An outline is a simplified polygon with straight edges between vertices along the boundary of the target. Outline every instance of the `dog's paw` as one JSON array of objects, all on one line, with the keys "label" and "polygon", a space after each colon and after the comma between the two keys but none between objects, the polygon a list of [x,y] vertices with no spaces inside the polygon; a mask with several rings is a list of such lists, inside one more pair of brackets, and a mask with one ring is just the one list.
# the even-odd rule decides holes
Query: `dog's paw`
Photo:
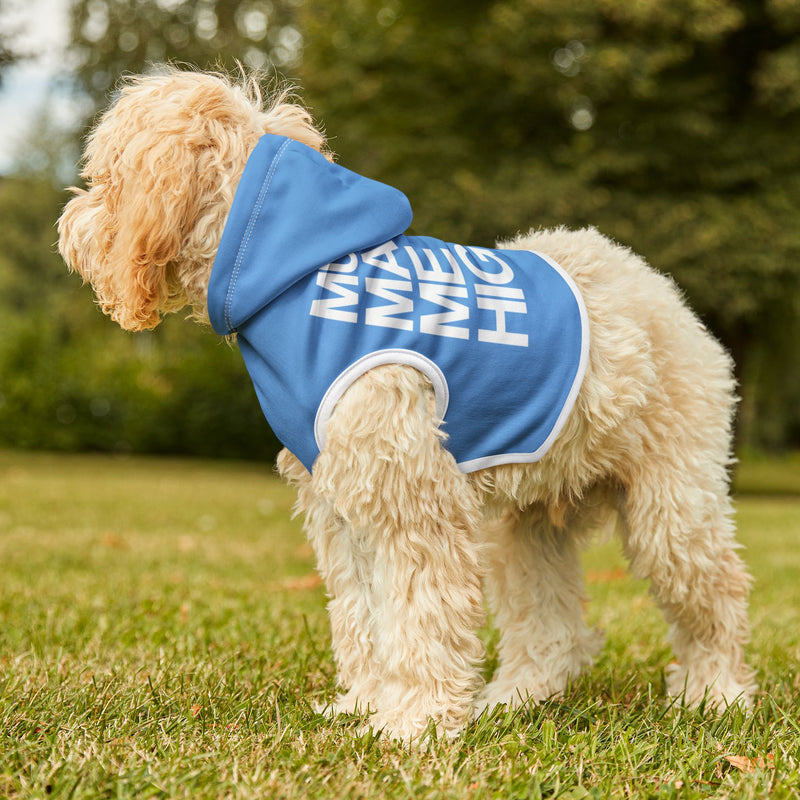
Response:
[{"label": "dog's paw", "polygon": [[363,715],[369,713],[368,703],[361,700],[357,693],[350,691],[349,692],[337,695],[333,700],[326,703],[320,703],[315,706],[315,711],[329,718],[332,718],[338,715]]},{"label": "dog's paw", "polygon": [[494,677],[479,696],[476,706],[476,716],[499,705],[517,708],[526,704],[534,705],[561,696],[571,679],[577,676],[592,663],[596,654],[602,647],[604,640],[604,631],[586,628],[570,638],[539,646],[534,657],[527,648],[506,655],[507,661],[501,665]]},{"label": "dog's paw", "polygon": [[707,707],[723,710],[727,707],[737,705],[745,709],[751,708],[756,685],[751,671],[746,667],[739,670],[739,674],[733,675],[712,667],[705,669],[696,667],[689,671],[682,664],[674,663],[666,667],[666,685],[668,696],[682,701],[686,706],[697,707],[702,704]]},{"label": "dog's paw", "polygon": [[478,717],[484,713],[488,713],[498,706],[505,706],[511,708],[518,708],[527,704],[536,705],[552,697],[557,697],[563,690],[554,690],[548,693],[540,687],[528,684],[524,688],[512,683],[501,681],[491,681],[477,698],[474,708],[474,718]]},{"label": "dog's paw", "polygon": [[441,722],[426,717],[412,718],[399,713],[392,713],[375,713],[371,714],[366,724],[360,729],[360,733],[370,732],[374,734],[378,734],[390,740],[423,748],[427,747],[432,739],[454,739],[461,733],[463,725],[446,725]]}]

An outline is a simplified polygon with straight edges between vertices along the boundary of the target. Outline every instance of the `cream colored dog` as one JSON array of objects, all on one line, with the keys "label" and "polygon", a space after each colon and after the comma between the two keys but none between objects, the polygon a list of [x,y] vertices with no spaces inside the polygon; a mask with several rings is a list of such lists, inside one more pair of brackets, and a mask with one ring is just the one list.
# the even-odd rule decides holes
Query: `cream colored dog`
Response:
[{"label": "cream colored dog", "polygon": [[[747,605],[749,578],[737,553],[728,490],[734,388],[729,357],[683,303],[675,285],[630,252],[591,230],[531,232],[503,246],[545,254],[568,273],[583,298],[591,336],[585,374],[573,408],[545,457],[532,463],[501,465],[464,474],[448,450],[429,378],[409,364],[386,364],[367,371],[340,397],[328,421],[324,445],[310,472],[286,449],[279,455],[279,472],[299,489],[299,505],[329,593],[333,646],[342,693],[329,707],[334,712],[370,711],[369,725],[406,741],[419,737],[432,720],[442,733],[455,734],[481,709],[551,698],[594,659],[602,637],[583,622],[580,550],[592,532],[608,524],[609,509],[618,509],[623,546],[635,577],[650,579],[653,595],[671,626],[671,641],[679,664],[668,667],[667,689],[690,704],[750,702],[755,683],[742,655],[748,636]],[[239,85],[218,76],[167,69],[162,74],[128,79],[89,137],[85,155],[86,191],[77,189],[59,221],[60,251],[68,265],[92,284],[101,309],[129,331],[156,327],[164,313],[190,306],[196,319],[207,322],[207,286],[244,164],[265,132],[286,136],[324,153],[324,140],[305,110],[281,97],[265,107],[253,81]],[[498,671],[484,687],[480,670],[484,647],[475,631],[484,623],[483,584],[500,634]]]}]

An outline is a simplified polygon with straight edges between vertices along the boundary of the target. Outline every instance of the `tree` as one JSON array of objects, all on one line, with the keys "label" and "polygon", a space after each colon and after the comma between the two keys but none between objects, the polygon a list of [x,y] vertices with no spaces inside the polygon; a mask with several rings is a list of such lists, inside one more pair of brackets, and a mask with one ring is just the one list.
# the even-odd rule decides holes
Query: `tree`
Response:
[{"label": "tree", "polygon": [[[16,31],[3,24],[0,28],[0,86],[2,86],[3,76],[8,67],[18,60],[19,56],[12,47],[11,40]],[[8,3],[0,1],[0,18],[1,20],[7,10]]]},{"label": "tree", "polygon": [[[424,0],[343,0],[335,5],[311,0],[301,10],[300,27],[306,37],[300,75],[312,108],[324,121],[345,164],[405,189],[415,209],[415,227],[441,237],[485,244],[529,225],[594,225],[645,255],[653,264],[675,276],[706,321],[733,351],[745,389],[744,440],[758,441],[758,431],[747,425],[757,415],[756,378],[781,386],[800,355],[797,321],[800,292],[800,187],[800,7],[792,0],[602,0],[470,0],[465,13],[433,15]],[[781,342],[781,368],[765,376],[762,355],[766,341]],[[798,420],[796,395],[772,435],[779,440]]]},{"label": "tree", "polygon": [[0,339],[0,446],[74,450],[110,450],[269,458],[280,448],[266,425],[238,352],[180,319],[169,319],[157,334],[135,336],[123,333],[93,306],[91,292],[76,279],[70,280],[53,245],[56,237],[54,222],[66,198],[45,175],[8,176],[0,180],[0,312],[3,321]]},{"label": "tree", "polygon": [[251,69],[292,68],[301,56],[302,37],[292,23],[295,3],[290,0],[275,3],[270,0],[206,0],[199,2],[184,0],[77,0],[72,7],[72,25],[71,51],[77,62],[76,76],[82,89],[100,106],[104,105],[108,93],[119,76],[127,72],[139,73],[151,64],[168,61],[190,64],[205,69],[235,70],[238,61]]},{"label": "tree", "polygon": [[[89,289],[67,274],[55,248],[55,223],[67,194],[53,188],[53,178],[60,165],[63,149],[43,119],[39,131],[31,138],[17,174],[0,179],[0,308],[3,318],[3,334],[0,338],[0,446],[77,450],[94,449],[270,458],[280,447],[264,421],[239,354],[212,335],[178,319],[168,320],[156,333],[134,337],[120,331],[93,306]],[[107,92],[122,70],[140,71],[147,68],[144,57],[190,59],[207,68],[220,64],[215,48],[234,38],[231,20],[238,20],[246,34],[239,42],[259,40],[259,8],[267,15],[270,4],[222,3],[218,4],[122,2],[77,2],[72,8],[75,40],[71,48],[78,64],[77,85],[98,106],[105,104]],[[274,59],[295,57],[292,37],[285,30],[272,47]],[[260,59],[245,48],[236,50],[254,64]],[[222,67],[235,67],[233,57],[221,61]]]},{"label": "tree", "polygon": [[12,53],[4,39],[0,38],[0,84],[2,84],[3,73],[13,61],[14,57]]},{"label": "tree", "polygon": [[301,80],[305,100],[328,130],[331,145],[345,165],[405,190],[415,209],[414,230],[457,241],[486,245],[528,226],[592,224],[643,254],[655,266],[674,275],[706,322],[734,353],[743,387],[742,441],[759,444],[800,443],[800,308],[800,176],[800,7],[795,0],[578,0],[464,0],[456,6],[424,0],[201,0],[77,0],[73,7],[73,46],[79,84],[99,107],[121,72],[147,69],[148,62],[169,59],[208,68],[235,68],[236,62],[279,70]]}]

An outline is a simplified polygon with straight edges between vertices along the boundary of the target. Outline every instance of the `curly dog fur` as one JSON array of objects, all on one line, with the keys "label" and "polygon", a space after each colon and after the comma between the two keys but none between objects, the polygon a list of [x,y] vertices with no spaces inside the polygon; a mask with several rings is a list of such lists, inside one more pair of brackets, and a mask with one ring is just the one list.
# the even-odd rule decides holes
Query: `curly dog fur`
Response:
[{"label": "curly dog fur", "polygon": [[[462,474],[445,446],[429,380],[410,366],[381,366],[366,373],[343,396],[329,421],[325,446],[310,473],[285,449],[279,457],[279,472],[298,488],[298,503],[328,591],[333,645],[342,692],[329,707],[333,711],[370,710],[369,725],[405,741],[419,737],[431,721],[447,734],[456,734],[480,709],[555,696],[593,659],[602,639],[584,623],[579,548],[616,508],[625,553],[635,576],[649,579],[653,595],[671,626],[671,641],[678,663],[668,672],[667,689],[690,704],[750,702],[755,685],[742,653],[748,637],[747,602],[749,578],[737,552],[728,490],[734,391],[730,358],[685,305],[674,283],[592,229],[573,231],[560,229],[530,232],[500,246],[545,252],[571,276],[584,298],[592,336],[587,371],[573,411],[548,454],[539,462]],[[126,330],[154,328],[163,314],[189,305],[196,319],[207,322],[206,288],[227,215],[247,158],[264,132],[286,135],[325,153],[325,142],[306,111],[283,96],[265,104],[254,80],[237,83],[221,76],[167,69],[159,74],[128,79],[87,140],[83,173],[88,189],[76,189],[59,222],[60,250],[68,265],[92,284],[100,307]],[[480,671],[484,648],[475,631],[484,623],[483,589],[500,632],[498,671],[484,687]]]}]

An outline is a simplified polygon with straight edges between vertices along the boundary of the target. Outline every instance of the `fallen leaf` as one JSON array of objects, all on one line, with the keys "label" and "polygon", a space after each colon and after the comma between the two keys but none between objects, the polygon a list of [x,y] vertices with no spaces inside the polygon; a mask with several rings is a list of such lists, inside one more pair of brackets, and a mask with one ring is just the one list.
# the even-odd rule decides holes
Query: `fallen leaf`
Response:
[{"label": "fallen leaf", "polygon": [[309,543],[305,542],[296,549],[296,555],[301,558],[311,558],[315,555],[313,549]]},{"label": "fallen leaf", "polygon": [[123,550],[127,549],[128,545],[127,541],[123,537],[111,532],[105,532],[101,537],[101,544],[106,547]]},{"label": "fallen leaf", "polygon": [[314,589],[322,585],[322,578],[316,573],[312,573],[298,578],[290,578],[285,580],[280,583],[280,588],[291,591],[298,591]]},{"label": "fallen leaf", "polygon": [[618,568],[613,570],[603,571],[593,571],[587,572],[585,577],[587,582],[591,583],[608,582],[612,582],[622,580],[628,577],[628,573],[624,569]]},{"label": "fallen leaf", "polygon": [[774,769],[774,754],[770,753],[766,755],[766,761],[763,757],[751,758],[743,756],[729,755],[725,756],[726,760],[735,768],[743,772],[752,772],[758,769]]}]

